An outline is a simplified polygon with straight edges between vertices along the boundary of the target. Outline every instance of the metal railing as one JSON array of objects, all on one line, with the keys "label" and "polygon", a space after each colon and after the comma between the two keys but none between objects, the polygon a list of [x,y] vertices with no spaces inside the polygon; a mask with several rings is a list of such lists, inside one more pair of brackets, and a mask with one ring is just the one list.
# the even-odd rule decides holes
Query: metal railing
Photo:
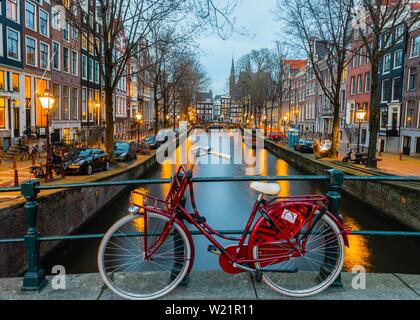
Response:
[{"label": "metal railing", "polygon": [[[26,233],[23,237],[0,239],[0,245],[5,244],[23,243],[25,247],[27,266],[23,279],[22,291],[40,291],[47,283],[45,272],[41,265],[39,249],[41,241],[71,241],[103,238],[104,234],[56,235],[42,236],[37,228],[38,205],[37,198],[40,191],[64,189],[98,188],[100,187],[133,186],[170,183],[172,179],[140,179],[138,180],[97,182],[48,185],[40,185],[39,180],[30,180],[23,182],[19,187],[0,188],[0,193],[11,192],[20,192],[25,199],[24,212],[27,229]],[[269,181],[323,181],[328,183],[328,191],[326,195],[329,200],[329,211],[338,217],[341,196],[340,191],[345,181],[397,182],[420,182],[420,177],[394,176],[345,176],[343,172],[335,169],[326,170],[326,175],[321,176],[317,175],[266,176],[208,177],[193,177],[193,183],[230,182]],[[400,231],[360,230],[352,230],[351,235],[420,237],[420,232]],[[221,230],[220,234],[243,234],[242,230]],[[340,277],[335,283],[336,287],[341,285]],[[202,235],[197,231],[191,231],[192,235]]]}]

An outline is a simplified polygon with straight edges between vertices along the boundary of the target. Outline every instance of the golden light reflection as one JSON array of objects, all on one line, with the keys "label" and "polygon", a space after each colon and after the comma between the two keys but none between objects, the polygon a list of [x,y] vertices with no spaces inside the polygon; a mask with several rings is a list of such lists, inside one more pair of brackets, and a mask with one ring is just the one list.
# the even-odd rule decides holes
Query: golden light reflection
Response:
[{"label": "golden light reflection", "polygon": [[[351,271],[354,266],[363,266],[367,272],[371,271],[371,259],[372,259],[367,238],[360,236],[348,236],[350,247],[345,249],[344,271]],[[357,222],[350,217],[346,216],[345,219],[345,226],[353,230],[359,230],[361,229]]]},{"label": "golden light reflection", "polygon": [[134,228],[136,232],[144,232],[144,217],[140,217],[138,218],[133,220],[133,228]]},{"label": "golden light reflection", "polygon": [[[276,163],[276,175],[279,176],[287,176],[288,174],[288,170],[289,166],[288,165],[285,161],[281,160],[277,160]],[[286,196],[290,195],[290,182],[288,181],[280,181],[278,182],[281,188],[279,196]]]},{"label": "golden light reflection", "polygon": [[134,190],[131,195],[131,200],[133,204],[136,204],[141,205],[143,202],[143,195],[138,193],[148,194],[146,193],[148,193],[147,189],[143,188],[144,187],[139,187]]}]

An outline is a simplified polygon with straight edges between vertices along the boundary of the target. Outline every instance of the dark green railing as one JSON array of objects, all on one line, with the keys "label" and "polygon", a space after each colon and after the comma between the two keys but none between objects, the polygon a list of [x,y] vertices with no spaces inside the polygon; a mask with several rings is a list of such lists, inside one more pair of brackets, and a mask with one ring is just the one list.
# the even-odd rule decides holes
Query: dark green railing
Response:
[{"label": "dark green railing", "polygon": [[[29,291],[40,291],[47,283],[45,272],[40,263],[39,250],[40,243],[44,241],[62,241],[95,239],[102,238],[104,234],[65,235],[63,236],[41,236],[37,228],[37,222],[38,206],[37,197],[39,192],[47,190],[93,188],[119,186],[133,186],[170,183],[171,179],[138,179],[140,180],[116,181],[82,183],[47,185],[40,185],[39,180],[29,180],[23,183],[18,187],[0,188],[0,193],[11,192],[19,192],[26,200],[24,207],[24,211],[27,228],[26,234],[22,237],[16,238],[0,239],[0,244],[24,243],[27,259],[27,268],[23,280],[22,290]],[[307,175],[285,176],[249,176],[227,177],[197,177],[192,180],[197,183],[212,182],[236,182],[259,181],[324,181],[328,183],[328,191],[326,195],[329,200],[329,209],[334,215],[339,216],[339,208],[341,196],[340,192],[344,181],[399,182],[420,182],[420,177],[384,176],[345,176],[342,171],[332,169],[327,171],[325,176]],[[391,236],[420,237],[420,232],[395,231],[355,230],[350,232],[353,235],[372,236]],[[220,233],[225,234],[243,234],[242,230],[221,230]],[[341,285],[341,278],[335,283],[336,287]],[[196,231],[191,231],[192,235],[202,235]]]}]

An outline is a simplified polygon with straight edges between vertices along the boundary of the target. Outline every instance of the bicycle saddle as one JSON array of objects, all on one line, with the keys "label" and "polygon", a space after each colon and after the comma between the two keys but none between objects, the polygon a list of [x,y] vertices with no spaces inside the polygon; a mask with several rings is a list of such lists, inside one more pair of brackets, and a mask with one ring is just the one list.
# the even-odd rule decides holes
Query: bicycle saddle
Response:
[{"label": "bicycle saddle", "polygon": [[274,195],[279,193],[280,191],[280,186],[276,183],[269,183],[257,182],[253,182],[250,184],[250,188],[261,193],[269,195]]}]

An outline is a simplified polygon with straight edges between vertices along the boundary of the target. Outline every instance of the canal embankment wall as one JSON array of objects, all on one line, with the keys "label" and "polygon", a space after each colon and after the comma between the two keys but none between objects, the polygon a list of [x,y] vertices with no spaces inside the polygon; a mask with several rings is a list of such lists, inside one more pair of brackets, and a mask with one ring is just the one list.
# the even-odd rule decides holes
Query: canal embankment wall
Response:
[{"label": "canal embankment wall", "polygon": [[[349,195],[389,217],[416,230],[420,230],[420,186],[418,183],[406,182],[380,182],[358,181],[345,181],[342,190]],[[346,165],[336,161],[316,160],[313,155],[300,153],[266,139],[265,142],[265,148],[278,157],[286,161],[309,174],[325,175],[327,169],[337,169],[343,171],[345,175],[368,175],[367,170],[359,169],[350,164]]]},{"label": "canal embankment wall", "polygon": [[[102,187],[44,191],[39,194],[37,200],[39,204],[38,211],[37,226],[41,235],[50,236],[67,235],[75,232],[107,206],[123,192],[127,190],[128,186],[115,186],[111,187]],[[0,204],[0,239],[21,238],[26,232],[27,225],[25,221],[24,209],[25,199],[21,197],[14,201]],[[23,242],[9,244],[0,244],[0,277],[20,275],[26,269],[26,257]],[[96,174],[88,181],[116,181],[137,179],[150,170],[156,165],[156,156],[155,154],[127,166],[119,167],[113,170]],[[40,256],[44,256],[59,245],[58,241],[50,241],[41,243]]]}]

